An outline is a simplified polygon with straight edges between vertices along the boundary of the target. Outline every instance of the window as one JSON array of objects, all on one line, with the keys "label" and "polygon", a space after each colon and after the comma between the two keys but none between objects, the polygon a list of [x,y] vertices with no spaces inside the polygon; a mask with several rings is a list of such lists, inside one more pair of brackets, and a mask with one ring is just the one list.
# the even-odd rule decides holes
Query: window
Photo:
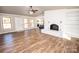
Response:
[{"label": "window", "polygon": [[24,28],[34,28],[34,20],[31,19],[27,20],[29,19],[24,19]]},{"label": "window", "polygon": [[28,19],[24,19],[24,28],[28,28]]},{"label": "window", "polygon": [[34,28],[34,20],[30,20],[31,26],[31,28]]},{"label": "window", "polygon": [[11,19],[8,17],[3,17],[3,28],[6,29],[11,29]]},{"label": "window", "polygon": [[37,24],[43,25],[41,24],[43,24],[43,20],[41,19],[37,19]]}]

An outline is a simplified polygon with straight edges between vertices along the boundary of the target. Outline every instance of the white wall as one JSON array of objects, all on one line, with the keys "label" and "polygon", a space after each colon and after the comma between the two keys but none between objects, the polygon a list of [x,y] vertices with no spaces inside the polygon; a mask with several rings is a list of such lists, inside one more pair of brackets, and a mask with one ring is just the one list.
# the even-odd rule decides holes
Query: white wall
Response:
[{"label": "white wall", "polygon": [[24,26],[22,25],[24,25],[23,20],[21,17],[15,17],[15,27],[16,31],[20,31],[24,30]]},{"label": "white wall", "polygon": [[[35,17],[32,17],[19,15],[10,14],[0,13],[0,34],[11,32],[21,31],[28,30],[24,28],[24,19],[26,18],[30,20],[32,19],[35,20]],[[3,28],[2,21],[3,17],[11,17],[12,29],[10,30],[4,30]]]},{"label": "white wall", "polygon": [[[62,9],[58,10],[53,10],[45,11],[44,17],[45,23],[45,27],[43,31],[42,29],[42,32],[48,34],[61,37],[67,38],[74,37],[78,37],[79,39],[79,9]],[[50,24],[58,24],[59,26],[59,31],[50,30]]]},{"label": "white wall", "polygon": [[70,35],[68,36],[78,37],[79,39],[79,9],[67,9],[66,13],[64,14],[66,14],[65,17],[66,18],[63,22],[63,31],[64,33]]}]

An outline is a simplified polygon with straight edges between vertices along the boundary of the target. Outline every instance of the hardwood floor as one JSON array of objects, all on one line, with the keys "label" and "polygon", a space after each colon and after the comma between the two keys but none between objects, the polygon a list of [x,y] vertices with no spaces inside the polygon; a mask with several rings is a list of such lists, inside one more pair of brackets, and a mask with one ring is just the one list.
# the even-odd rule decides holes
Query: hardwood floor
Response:
[{"label": "hardwood floor", "polygon": [[38,29],[32,29],[34,30],[29,30],[21,32],[10,33],[6,34],[1,34],[0,37],[0,52],[3,53],[53,53],[51,52],[58,53],[68,53],[79,52],[79,39],[77,38],[72,38],[72,40],[69,40],[57,37],[45,34],[41,33]]}]

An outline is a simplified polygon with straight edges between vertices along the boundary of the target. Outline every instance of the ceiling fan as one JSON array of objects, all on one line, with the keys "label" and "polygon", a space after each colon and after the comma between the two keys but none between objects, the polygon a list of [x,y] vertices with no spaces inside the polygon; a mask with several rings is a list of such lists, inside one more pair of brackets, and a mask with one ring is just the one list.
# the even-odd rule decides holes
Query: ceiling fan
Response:
[{"label": "ceiling fan", "polygon": [[32,8],[34,7],[30,6],[29,5],[30,9],[28,10],[29,14],[33,14],[37,12],[38,10],[36,8],[36,10]]}]

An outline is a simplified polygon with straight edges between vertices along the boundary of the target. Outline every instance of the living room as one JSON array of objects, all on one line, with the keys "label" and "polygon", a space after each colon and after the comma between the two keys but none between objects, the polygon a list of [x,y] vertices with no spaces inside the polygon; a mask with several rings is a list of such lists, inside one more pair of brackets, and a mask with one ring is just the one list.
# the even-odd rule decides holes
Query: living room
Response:
[{"label": "living room", "polygon": [[51,52],[56,53],[60,53],[58,52],[62,53],[79,52],[79,46],[78,42],[79,36],[79,16],[78,18],[79,12],[79,7],[77,6],[0,6],[0,45],[1,49],[0,47],[0,52],[5,53],[16,53],[14,52],[18,53],[21,52],[23,53],[32,52],[30,53],[34,52],[38,53],[37,52],[41,53],[45,52],[46,54],[46,52],[51,53]]}]

